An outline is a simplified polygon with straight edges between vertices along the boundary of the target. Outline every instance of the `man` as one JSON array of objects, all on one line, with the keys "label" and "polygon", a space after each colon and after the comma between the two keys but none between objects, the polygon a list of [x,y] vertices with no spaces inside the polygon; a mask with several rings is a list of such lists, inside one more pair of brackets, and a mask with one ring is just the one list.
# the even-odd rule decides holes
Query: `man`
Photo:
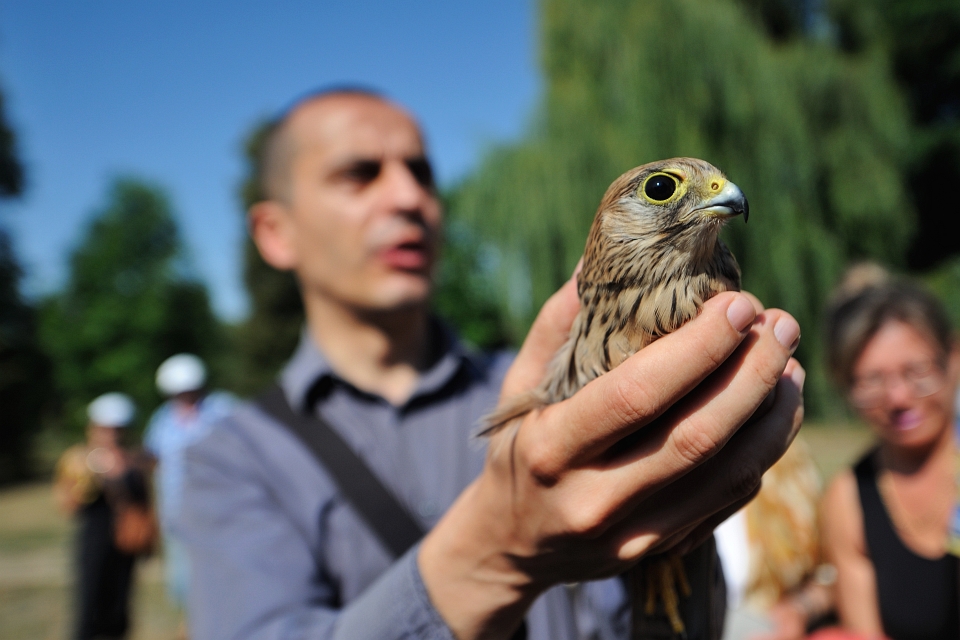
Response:
[{"label": "man", "polygon": [[[800,423],[803,370],[789,358],[800,336],[796,322],[782,311],[759,312],[744,294],[722,294],[707,304],[698,320],[647,348],[567,401],[527,416],[519,426],[492,437],[486,455],[469,441],[469,431],[502,393],[508,396],[534,387],[568,331],[578,306],[573,278],[547,303],[508,373],[504,358],[472,356],[429,317],[428,300],[442,217],[418,125],[401,107],[373,94],[343,91],[312,96],[297,103],[272,130],[265,155],[264,186],[269,198],[249,210],[249,229],[265,261],[279,269],[293,270],[299,279],[307,320],[301,345],[280,378],[285,396],[294,409],[323,416],[430,533],[400,559],[395,559],[339,493],[332,478],[293,435],[252,405],[242,408],[189,451],[184,527],[195,566],[191,612],[196,638],[508,638],[526,618],[529,639],[624,638],[627,631],[624,588],[616,577],[652,550],[691,549],[753,494],[763,471],[781,455]],[[557,584],[593,580],[575,592]]]},{"label": "man", "polygon": [[206,366],[198,356],[181,352],[168,358],[158,367],[155,379],[158,391],[167,399],[152,415],[144,436],[144,447],[158,460],[157,483],[159,491],[158,509],[164,538],[164,561],[168,596],[178,608],[186,607],[189,578],[189,567],[187,555],[176,534],[174,523],[179,515],[184,483],[184,452],[188,446],[206,436],[213,424],[228,415],[232,409],[233,397],[222,392],[207,393],[205,389],[207,377]]}]

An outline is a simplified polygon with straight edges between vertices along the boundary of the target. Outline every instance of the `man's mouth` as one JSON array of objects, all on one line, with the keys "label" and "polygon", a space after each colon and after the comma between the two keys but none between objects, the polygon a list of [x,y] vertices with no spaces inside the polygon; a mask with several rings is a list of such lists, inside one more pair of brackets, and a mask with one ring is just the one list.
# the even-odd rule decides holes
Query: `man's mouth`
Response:
[{"label": "man's mouth", "polygon": [[426,242],[409,241],[387,247],[380,254],[381,258],[389,268],[410,271],[425,271],[431,266],[432,260],[431,250]]}]

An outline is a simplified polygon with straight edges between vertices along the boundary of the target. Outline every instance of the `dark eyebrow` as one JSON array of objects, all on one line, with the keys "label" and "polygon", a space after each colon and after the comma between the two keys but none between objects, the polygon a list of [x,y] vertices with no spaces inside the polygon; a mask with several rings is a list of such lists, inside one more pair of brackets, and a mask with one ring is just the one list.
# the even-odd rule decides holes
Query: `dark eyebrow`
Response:
[{"label": "dark eyebrow", "polygon": [[346,161],[340,165],[334,173],[335,175],[346,179],[352,181],[364,184],[374,181],[380,174],[382,167],[382,160],[375,158],[355,158]]},{"label": "dark eyebrow", "polygon": [[[354,182],[362,184],[369,184],[378,178],[383,166],[383,160],[379,158],[355,158],[344,161],[335,171],[333,175]],[[422,155],[404,158],[403,162],[414,178],[421,186],[427,189],[433,189],[435,185],[432,167],[428,159]]]}]

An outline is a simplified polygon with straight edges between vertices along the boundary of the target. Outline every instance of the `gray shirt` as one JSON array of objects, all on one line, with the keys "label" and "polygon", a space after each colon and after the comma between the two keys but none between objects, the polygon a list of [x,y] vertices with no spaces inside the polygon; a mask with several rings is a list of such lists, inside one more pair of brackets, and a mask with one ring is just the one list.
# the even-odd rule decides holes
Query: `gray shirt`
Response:
[{"label": "gray shirt", "polygon": [[[339,493],[332,479],[294,435],[250,404],[244,404],[188,450],[183,512],[178,527],[191,553],[190,622],[195,639],[454,639],[450,631],[431,603],[416,565],[417,546],[396,560]],[[313,342],[306,336],[281,376],[281,385],[292,407],[318,411],[428,530],[483,468],[483,444],[469,436],[478,419],[495,405],[510,355],[480,355],[469,352],[450,334],[438,329],[436,335],[442,355],[421,377],[415,393],[400,407],[362,391],[337,376]],[[530,640],[627,639],[629,624],[626,597],[620,580],[613,579],[571,587],[557,586],[539,598],[526,616]]]}]

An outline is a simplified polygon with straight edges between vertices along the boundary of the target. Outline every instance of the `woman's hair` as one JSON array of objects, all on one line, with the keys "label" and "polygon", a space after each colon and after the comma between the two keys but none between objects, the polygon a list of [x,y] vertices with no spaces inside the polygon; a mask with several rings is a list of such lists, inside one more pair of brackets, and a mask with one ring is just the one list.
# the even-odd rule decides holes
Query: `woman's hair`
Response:
[{"label": "woman's hair", "polygon": [[945,310],[939,300],[918,285],[910,281],[891,277],[883,268],[873,264],[860,264],[849,269],[835,290],[828,305],[825,327],[828,365],[833,376],[845,391],[853,385],[852,374],[856,361],[869,341],[888,321],[898,321],[908,325],[932,341],[940,350],[940,364],[944,365],[953,342],[952,328]]}]

